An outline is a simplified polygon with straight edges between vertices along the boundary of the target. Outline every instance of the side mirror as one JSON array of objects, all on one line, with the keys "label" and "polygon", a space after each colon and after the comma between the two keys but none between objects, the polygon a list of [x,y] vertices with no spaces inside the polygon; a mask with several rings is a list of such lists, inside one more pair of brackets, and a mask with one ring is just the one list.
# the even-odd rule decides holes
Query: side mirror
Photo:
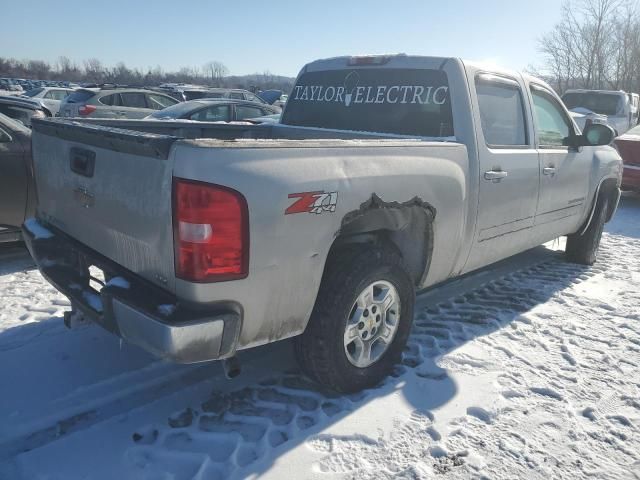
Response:
[{"label": "side mirror", "polygon": [[615,136],[615,131],[610,126],[597,123],[593,123],[585,127],[582,135],[578,139],[579,146],[592,146],[609,145],[613,140]]}]

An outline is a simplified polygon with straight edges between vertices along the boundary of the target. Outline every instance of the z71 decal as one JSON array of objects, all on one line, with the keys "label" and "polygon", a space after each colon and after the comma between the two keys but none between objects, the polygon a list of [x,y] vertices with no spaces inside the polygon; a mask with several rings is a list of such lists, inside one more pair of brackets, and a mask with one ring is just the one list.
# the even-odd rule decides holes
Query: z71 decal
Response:
[{"label": "z71 decal", "polygon": [[327,212],[335,212],[336,206],[337,204],[338,192],[332,192],[317,191],[313,192],[292,193],[288,195],[288,198],[296,198],[298,199],[285,210],[285,215],[300,213],[310,213],[319,214]]}]

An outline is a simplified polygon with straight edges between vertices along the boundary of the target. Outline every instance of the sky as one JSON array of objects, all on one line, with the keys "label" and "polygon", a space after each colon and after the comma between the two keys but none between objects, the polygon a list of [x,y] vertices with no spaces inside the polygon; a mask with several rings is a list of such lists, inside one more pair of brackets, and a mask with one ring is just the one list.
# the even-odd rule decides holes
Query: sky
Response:
[{"label": "sky", "polygon": [[222,61],[234,75],[268,72],[294,77],[304,64],[315,59],[343,55],[394,53],[460,57],[471,60],[490,62],[504,67],[521,70],[530,65],[541,65],[543,60],[537,51],[538,39],[559,21],[561,0],[421,0],[326,0],[311,2],[280,0],[257,1],[171,0],[138,1],[111,0],[107,2],[68,0],[61,2],[45,0],[0,0],[0,57],[54,61],[63,54],[79,64],[86,58],[97,58],[110,67],[123,60],[129,67],[149,68],[159,65],[166,71],[174,71],[184,66],[201,66],[212,60]]}]

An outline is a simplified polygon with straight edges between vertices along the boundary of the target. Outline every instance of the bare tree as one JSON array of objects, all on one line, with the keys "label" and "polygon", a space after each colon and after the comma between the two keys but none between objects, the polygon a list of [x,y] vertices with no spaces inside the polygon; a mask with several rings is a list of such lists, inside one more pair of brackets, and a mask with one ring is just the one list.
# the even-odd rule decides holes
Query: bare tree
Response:
[{"label": "bare tree", "polygon": [[102,64],[99,60],[95,58],[91,58],[84,61],[84,68],[86,76],[89,80],[98,83],[102,82],[104,78],[105,74]]},{"label": "bare tree", "polygon": [[539,49],[545,58],[546,69],[553,78],[556,88],[561,92],[572,87],[607,89],[621,89],[637,91],[640,86],[639,76],[640,54],[640,19],[638,15],[638,0],[564,0],[561,20],[552,31],[542,37],[539,43]]},{"label": "bare tree", "polygon": [[224,78],[229,74],[229,70],[222,62],[216,61],[211,61],[206,63],[203,67],[203,69],[206,73],[206,75],[210,77],[212,85],[217,86],[222,86]]}]

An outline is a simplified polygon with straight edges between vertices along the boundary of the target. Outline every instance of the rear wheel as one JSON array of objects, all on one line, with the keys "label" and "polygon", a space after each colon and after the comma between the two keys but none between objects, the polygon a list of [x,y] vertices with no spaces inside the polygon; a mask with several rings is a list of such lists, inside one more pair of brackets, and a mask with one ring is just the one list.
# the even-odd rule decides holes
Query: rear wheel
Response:
[{"label": "rear wheel", "polygon": [[387,376],[400,358],[411,328],[415,296],[413,283],[398,253],[391,247],[362,246],[343,249],[329,259],[317,299],[308,326],[304,333],[295,339],[296,355],[303,370],[312,378],[322,384],[340,392],[353,392],[374,386]]},{"label": "rear wheel", "polygon": [[577,233],[568,236],[565,251],[568,260],[574,263],[592,265],[596,260],[603,230],[607,215],[609,199],[605,196],[599,199],[592,219],[586,231],[581,235]]}]

